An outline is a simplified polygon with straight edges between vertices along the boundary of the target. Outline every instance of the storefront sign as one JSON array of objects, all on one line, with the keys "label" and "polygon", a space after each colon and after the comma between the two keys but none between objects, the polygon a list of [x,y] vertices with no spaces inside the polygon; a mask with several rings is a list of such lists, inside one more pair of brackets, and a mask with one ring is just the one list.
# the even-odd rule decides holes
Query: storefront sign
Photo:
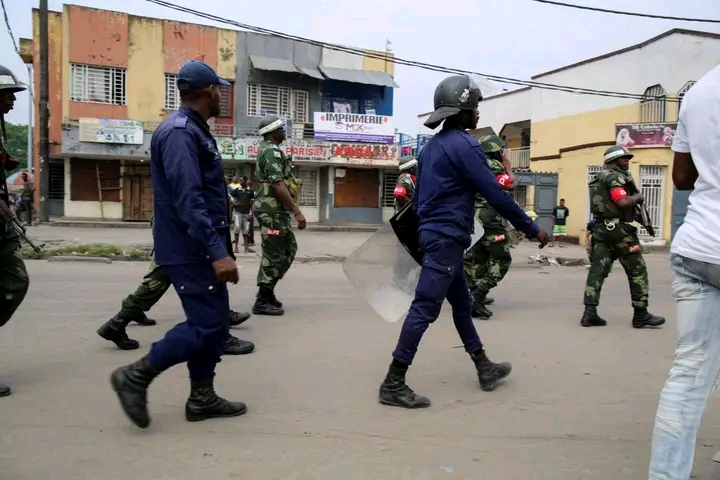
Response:
[{"label": "storefront sign", "polygon": [[79,142],[115,144],[142,145],[144,139],[143,122],[127,120],[86,118],[79,118]]},{"label": "storefront sign", "polygon": [[672,144],[677,126],[677,123],[655,123],[649,124],[635,123],[633,124],[616,124],[616,144],[621,145],[627,148],[669,148]]},{"label": "storefront sign", "polygon": [[322,141],[331,141],[391,144],[395,142],[395,130],[391,117],[385,116],[344,113],[315,112],[314,117],[314,139]]},{"label": "storefront sign", "polygon": [[330,149],[331,157],[338,157],[346,159],[349,163],[352,160],[397,160],[399,150],[398,145],[374,145],[350,143],[332,143]]},{"label": "storefront sign", "polygon": [[[292,155],[295,162],[322,162],[327,160],[330,156],[330,148],[327,143],[310,140],[296,140],[292,139],[283,143],[282,148],[287,155]],[[254,161],[259,153],[261,138],[241,138],[235,139],[227,137],[217,137],[218,145],[222,158],[226,160],[239,160]]]}]

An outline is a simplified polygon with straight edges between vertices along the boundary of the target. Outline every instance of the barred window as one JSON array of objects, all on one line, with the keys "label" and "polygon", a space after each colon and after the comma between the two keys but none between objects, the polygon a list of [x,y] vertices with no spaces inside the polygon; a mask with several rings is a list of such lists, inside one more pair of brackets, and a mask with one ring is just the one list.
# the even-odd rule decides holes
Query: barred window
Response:
[{"label": "barred window", "polygon": [[697,81],[689,81],[678,92],[678,120],[681,106],[682,105],[682,101],[685,95],[696,82]]},{"label": "barred window", "polygon": [[165,103],[164,108],[168,110],[175,110],[179,109],[180,104],[180,100],[179,91],[177,87],[177,75],[173,74],[169,74],[165,73]]},{"label": "barred window", "polygon": [[284,118],[290,118],[293,122],[300,123],[307,123],[309,115],[309,92],[301,90],[295,90],[288,87],[282,87],[269,85],[249,84],[247,92],[248,97],[247,106],[247,116],[254,117],[260,117],[268,115],[277,115]]},{"label": "barred window", "polygon": [[643,95],[640,106],[640,118],[642,123],[649,123],[664,122],[666,118],[666,108],[667,98],[666,93],[661,85],[654,85],[646,89]]},{"label": "barred window", "polygon": [[384,170],[383,172],[382,207],[386,208],[390,208],[394,207],[394,194],[393,194],[399,175],[397,171],[388,170]]},{"label": "barred window", "polygon": [[300,190],[299,203],[300,206],[312,206],[314,207],[318,205],[317,192],[318,168],[302,167],[295,167],[297,178],[303,182]]},{"label": "barred window", "polygon": [[[165,110],[177,110],[180,106],[180,98],[179,91],[177,87],[177,74],[169,74],[165,73]],[[233,89],[233,86],[219,86],[221,96],[219,117],[232,117]]]},{"label": "barred window", "polygon": [[126,105],[126,69],[111,67],[100,67],[81,64],[71,64],[71,101],[98,103],[120,105]]}]

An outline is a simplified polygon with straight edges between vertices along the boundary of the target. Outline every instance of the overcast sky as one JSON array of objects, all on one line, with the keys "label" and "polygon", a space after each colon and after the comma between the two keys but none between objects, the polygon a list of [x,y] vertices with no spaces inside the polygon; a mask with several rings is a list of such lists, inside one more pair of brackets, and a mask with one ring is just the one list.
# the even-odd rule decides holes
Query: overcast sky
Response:
[{"label": "overcast sky", "polygon": [[[720,33],[720,24],[667,21],[599,13],[537,3],[527,0],[477,0],[473,2],[450,0],[442,2],[426,0],[276,0],[270,4],[260,1],[227,1],[173,0],[174,3],[240,22],[326,42],[383,50],[387,38],[391,41],[394,54],[401,58],[508,77],[528,79],[535,74],[640,42],[672,28],[684,28]],[[400,86],[395,93],[394,117],[400,132],[411,134],[427,132],[415,115],[431,110],[434,87],[446,75],[404,66],[396,66],[395,79]],[[695,0],[684,2],[665,0],[566,0],[566,2],[629,11],[687,17],[720,19],[720,0]],[[219,26],[199,18],[154,5],[143,0],[75,0],[73,4],[115,10],[137,15]],[[4,0],[15,37],[31,37],[31,8],[38,5],[37,0]],[[4,53],[2,61],[26,82],[27,72],[20,58],[14,54],[11,39],[5,28],[0,27],[0,46]],[[12,122],[28,123],[28,94],[19,94],[15,109],[7,119]],[[50,9],[60,11],[63,1],[49,0]]]}]

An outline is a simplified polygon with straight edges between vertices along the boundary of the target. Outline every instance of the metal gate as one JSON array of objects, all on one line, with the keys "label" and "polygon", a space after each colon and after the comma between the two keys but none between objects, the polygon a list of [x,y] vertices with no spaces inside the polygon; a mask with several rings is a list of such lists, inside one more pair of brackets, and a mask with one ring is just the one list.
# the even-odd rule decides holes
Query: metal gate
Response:
[{"label": "metal gate", "polygon": [[[663,202],[666,171],[666,166],[640,166],[639,183],[639,187],[645,198],[645,204],[652,221],[656,234],[656,238],[662,238],[663,234],[662,230]],[[644,228],[640,227],[638,232],[640,236],[648,236],[647,232]]]},{"label": "metal gate", "polygon": [[533,206],[533,210],[538,216],[537,223],[547,231],[552,231],[552,213],[554,208],[557,204],[558,173],[547,173],[515,172],[518,188],[533,185],[535,188]]},{"label": "metal gate", "polygon": [[64,216],[65,181],[65,177],[64,160],[56,161],[51,160],[48,164],[49,175],[48,176],[49,180],[48,205],[48,214],[51,216]]},{"label": "metal gate", "polygon": [[689,205],[689,197],[692,191],[693,190],[681,191],[674,188],[673,191],[671,221],[671,241],[680,226],[683,222]]},{"label": "metal gate", "polygon": [[[596,174],[601,172],[603,168],[602,166],[587,166],[587,184],[588,184],[592,181]],[[591,218],[591,202],[589,190],[587,185],[585,187],[587,191],[586,204],[586,219],[585,223],[589,222]]]}]

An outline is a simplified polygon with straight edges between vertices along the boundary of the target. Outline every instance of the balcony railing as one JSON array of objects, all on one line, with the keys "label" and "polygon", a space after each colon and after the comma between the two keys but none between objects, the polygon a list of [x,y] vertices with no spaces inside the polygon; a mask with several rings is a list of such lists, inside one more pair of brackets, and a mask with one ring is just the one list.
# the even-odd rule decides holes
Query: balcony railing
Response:
[{"label": "balcony railing", "polygon": [[529,168],[530,164],[530,147],[524,147],[520,148],[508,149],[508,155],[513,169],[525,169]]}]

